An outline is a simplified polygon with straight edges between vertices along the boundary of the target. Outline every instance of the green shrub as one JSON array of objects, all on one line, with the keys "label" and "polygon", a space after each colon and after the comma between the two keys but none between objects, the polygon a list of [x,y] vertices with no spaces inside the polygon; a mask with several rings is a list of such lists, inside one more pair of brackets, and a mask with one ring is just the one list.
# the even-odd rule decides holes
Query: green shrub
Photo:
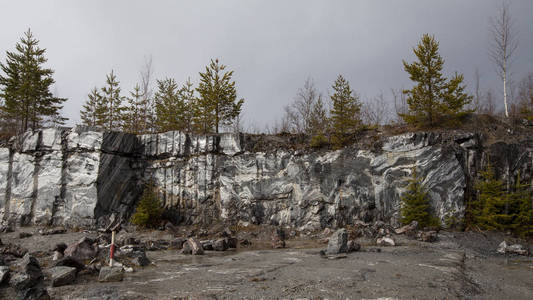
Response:
[{"label": "green shrub", "polygon": [[322,134],[317,134],[311,138],[310,145],[310,147],[315,148],[320,148],[325,146],[328,145],[328,139]]},{"label": "green shrub", "polygon": [[469,227],[477,228],[487,230],[510,231],[518,235],[525,236],[529,236],[533,235],[533,210],[531,201],[531,192],[528,190],[529,186],[521,183],[519,174],[511,191],[505,191],[505,184],[500,180],[496,180],[492,166],[488,163],[485,170],[480,172],[481,179],[474,185],[479,197],[469,203],[467,211],[468,215]]},{"label": "green shrub", "polygon": [[412,177],[409,181],[409,184],[405,193],[401,197],[402,204],[401,211],[402,216],[401,223],[405,225],[409,224],[413,221],[417,221],[420,227],[436,226],[440,226],[440,222],[431,212],[430,200],[421,179],[417,174],[414,168],[412,172]]},{"label": "green shrub", "polygon": [[158,198],[157,193],[153,184],[148,184],[145,188],[143,194],[134,214],[133,214],[131,218],[131,222],[136,225],[147,228],[154,228],[158,226],[161,220],[163,210],[161,206]]}]

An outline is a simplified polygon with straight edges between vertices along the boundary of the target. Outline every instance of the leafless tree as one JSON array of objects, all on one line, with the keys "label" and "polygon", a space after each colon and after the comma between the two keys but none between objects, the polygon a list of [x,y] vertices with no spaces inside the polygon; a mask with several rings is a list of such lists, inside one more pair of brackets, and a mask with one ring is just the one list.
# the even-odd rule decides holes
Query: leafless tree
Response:
[{"label": "leafless tree", "polygon": [[533,73],[529,73],[528,75],[521,80],[518,86],[518,105],[520,112],[529,111],[533,111]]},{"label": "leafless tree", "polygon": [[301,133],[309,133],[312,125],[312,113],[315,103],[322,97],[311,78],[307,78],[303,87],[299,89],[293,103],[284,107],[285,113],[282,123],[287,122],[290,132]]},{"label": "leafless tree", "polygon": [[510,13],[509,3],[503,1],[496,17],[490,18],[490,28],[491,42],[489,46],[489,54],[495,65],[498,73],[503,83],[503,92],[505,115],[507,117],[509,116],[508,99],[508,87],[510,64],[514,53],[518,46],[517,34],[514,27],[514,21]]},{"label": "leafless tree", "polygon": [[480,100],[481,98],[480,104],[479,113],[491,115],[494,115],[496,111],[496,106],[494,98],[494,93],[490,88],[486,93],[482,93]]},{"label": "leafless tree", "polygon": [[402,114],[407,114],[409,111],[407,100],[402,88],[398,90],[392,89],[391,90],[392,95],[394,100],[394,106],[396,114],[395,119],[394,119],[396,122],[403,123],[403,119],[399,116]]},{"label": "leafless tree", "polygon": [[380,94],[373,98],[369,99],[363,103],[362,112],[362,117],[365,124],[374,125],[381,125],[389,121],[390,113],[389,104],[386,100],[382,91]]},{"label": "leafless tree", "polygon": [[147,132],[153,132],[155,129],[155,105],[153,99],[153,92],[152,88],[153,72],[152,56],[150,55],[144,57],[144,62],[141,68],[140,73],[140,84],[142,96],[142,103],[145,105],[142,109],[142,116],[143,122],[142,131],[146,133]]}]

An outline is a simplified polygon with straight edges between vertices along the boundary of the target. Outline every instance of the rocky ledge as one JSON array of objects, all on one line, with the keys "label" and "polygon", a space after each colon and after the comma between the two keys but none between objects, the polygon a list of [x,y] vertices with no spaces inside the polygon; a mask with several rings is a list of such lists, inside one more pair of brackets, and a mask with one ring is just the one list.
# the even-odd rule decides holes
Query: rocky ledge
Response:
[{"label": "rocky ledge", "polygon": [[429,192],[434,212],[443,222],[449,217],[461,218],[465,209],[465,201],[472,193],[474,179],[489,159],[495,167],[497,176],[511,183],[519,172],[523,182],[531,182],[533,171],[533,136],[528,134],[514,142],[493,142],[476,132],[420,132],[389,136],[374,134],[343,149],[335,151],[300,149],[280,146],[261,151],[244,134],[194,135],[177,132],[142,135],[97,131],[82,127],[70,129],[48,129],[24,134],[0,150],[0,219],[4,225],[60,225],[70,227],[91,227],[113,215],[126,219],[132,212],[146,182],[153,179],[165,206],[176,223],[193,224],[208,224],[219,221],[290,226],[305,230],[315,230],[327,227],[336,228],[362,221],[367,222],[383,221],[393,225],[398,224],[400,197],[406,186],[413,167],[417,167]]}]

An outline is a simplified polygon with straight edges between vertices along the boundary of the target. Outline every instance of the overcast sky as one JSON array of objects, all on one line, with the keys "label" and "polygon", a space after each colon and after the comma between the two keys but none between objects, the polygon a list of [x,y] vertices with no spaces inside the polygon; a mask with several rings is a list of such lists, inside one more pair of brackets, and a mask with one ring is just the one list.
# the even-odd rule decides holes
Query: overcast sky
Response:
[{"label": "overcast sky", "polygon": [[[245,98],[244,118],[247,123],[261,127],[280,118],[285,105],[290,102],[307,77],[312,77],[319,88],[326,96],[337,74],[343,74],[363,98],[373,97],[382,91],[390,98],[390,88],[410,87],[411,83],[402,66],[402,59],[413,61],[412,49],[424,33],[434,34],[440,43],[446,75],[458,71],[471,83],[476,69],[481,73],[481,86],[499,91],[500,85],[487,53],[489,17],[496,14],[501,0],[464,0],[430,1],[426,0],[378,1],[253,1],[249,0],[233,1],[94,1],[48,1],[0,0],[0,61],[5,62],[5,51],[14,49],[15,44],[27,29],[31,28],[43,48],[47,49],[48,65],[55,70],[56,90],[59,96],[68,98],[64,111],[71,125],[79,122],[79,110],[91,88],[104,85],[106,74],[115,69],[125,96],[139,79],[139,71],[146,56],[152,56],[156,78],[172,77],[182,84],[189,76],[194,83],[198,82],[198,74],[212,58],[218,58],[234,72],[239,97]],[[533,70],[533,0],[512,0],[511,12],[516,22],[520,43],[513,66],[513,78],[517,81]]]}]

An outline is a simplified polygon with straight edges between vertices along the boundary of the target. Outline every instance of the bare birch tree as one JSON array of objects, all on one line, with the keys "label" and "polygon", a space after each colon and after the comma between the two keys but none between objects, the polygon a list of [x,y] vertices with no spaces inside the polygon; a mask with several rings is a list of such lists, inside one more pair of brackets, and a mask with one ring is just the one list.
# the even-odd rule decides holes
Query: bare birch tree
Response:
[{"label": "bare birch tree", "polygon": [[315,104],[322,96],[316,87],[312,79],[307,77],[303,87],[299,89],[293,103],[285,107],[284,106],[285,114],[283,122],[287,122],[291,132],[298,133],[310,133],[312,118],[312,112]]},{"label": "bare birch tree", "polygon": [[503,83],[503,95],[505,116],[509,118],[508,91],[508,87],[510,64],[514,53],[518,46],[517,34],[514,27],[514,21],[510,13],[509,3],[502,1],[502,5],[498,12],[497,16],[490,19],[490,24],[489,28],[491,37],[491,42],[489,46],[489,55],[496,67],[496,69]]},{"label": "bare birch tree", "polygon": [[143,133],[152,132],[155,130],[155,105],[153,99],[153,92],[152,87],[153,73],[152,56],[150,55],[144,58],[144,63],[141,68],[140,75],[140,85],[142,98],[142,102],[144,105],[141,110],[142,118],[142,129],[141,129]]}]

